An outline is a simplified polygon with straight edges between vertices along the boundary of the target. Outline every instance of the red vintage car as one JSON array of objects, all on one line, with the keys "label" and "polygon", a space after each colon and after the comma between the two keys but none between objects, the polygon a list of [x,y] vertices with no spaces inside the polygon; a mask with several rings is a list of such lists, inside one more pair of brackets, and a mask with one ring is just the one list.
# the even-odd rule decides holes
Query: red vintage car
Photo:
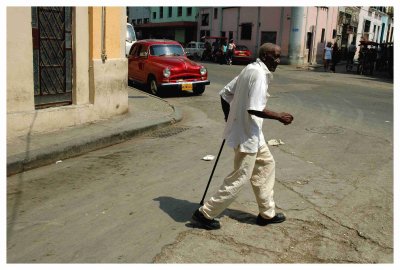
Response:
[{"label": "red vintage car", "polygon": [[183,48],[179,42],[170,40],[163,40],[153,39],[151,40],[141,40],[136,42],[131,49],[128,58],[128,80],[137,83],[144,84],[152,94],[159,95],[161,90],[165,90],[173,88],[182,91],[190,91],[200,96],[205,90],[205,85],[209,85],[208,75],[205,67],[194,62],[187,58]]}]

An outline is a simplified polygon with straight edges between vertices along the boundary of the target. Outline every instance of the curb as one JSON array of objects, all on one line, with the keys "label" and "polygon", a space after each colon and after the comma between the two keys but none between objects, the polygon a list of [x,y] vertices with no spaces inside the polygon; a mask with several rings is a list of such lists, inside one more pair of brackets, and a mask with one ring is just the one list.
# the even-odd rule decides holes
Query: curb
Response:
[{"label": "curb", "polygon": [[32,151],[28,153],[22,153],[7,157],[7,176],[9,176],[43,166],[51,164],[57,161],[74,157],[96,150],[120,143],[149,131],[171,125],[182,120],[182,113],[177,107],[170,105],[175,112],[167,119],[148,121],[140,124],[133,129],[126,128],[125,130],[112,131],[105,134],[97,135],[88,135],[83,137],[78,141],[71,141]]}]

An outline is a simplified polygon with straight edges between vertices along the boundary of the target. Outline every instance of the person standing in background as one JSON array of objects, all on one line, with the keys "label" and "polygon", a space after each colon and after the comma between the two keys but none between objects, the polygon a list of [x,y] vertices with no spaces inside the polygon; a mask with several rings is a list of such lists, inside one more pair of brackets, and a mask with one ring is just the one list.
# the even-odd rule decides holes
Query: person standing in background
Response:
[{"label": "person standing in background", "polygon": [[348,51],[346,59],[347,59],[346,64],[346,69],[347,71],[351,70],[353,66],[354,58],[356,50],[355,42],[354,41],[349,45],[348,50]]},{"label": "person standing in background", "polygon": [[332,58],[332,47],[331,49],[332,43],[330,42],[328,42],[326,47],[324,49],[324,69],[326,73],[330,65]]},{"label": "person standing in background", "polygon": [[233,39],[232,38],[229,42],[227,50],[227,60],[229,61],[227,61],[229,65],[232,65],[232,59],[236,46]]},{"label": "person standing in background", "polygon": [[335,73],[336,71],[336,66],[337,64],[340,60],[340,52],[339,48],[337,44],[337,42],[335,42],[332,51],[332,56],[331,71]]}]

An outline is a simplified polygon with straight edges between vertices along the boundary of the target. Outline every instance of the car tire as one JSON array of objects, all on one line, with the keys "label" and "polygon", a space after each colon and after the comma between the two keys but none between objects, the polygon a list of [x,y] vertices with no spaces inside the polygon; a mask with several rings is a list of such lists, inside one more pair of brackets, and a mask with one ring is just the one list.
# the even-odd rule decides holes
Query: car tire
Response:
[{"label": "car tire", "polygon": [[205,85],[200,85],[202,86],[198,86],[193,89],[193,93],[196,95],[202,95],[204,93],[205,89]]},{"label": "car tire", "polygon": [[160,93],[158,85],[157,87],[157,82],[155,78],[153,77],[155,76],[150,76],[148,80],[148,91],[152,94],[156,96],[158,96]]}]

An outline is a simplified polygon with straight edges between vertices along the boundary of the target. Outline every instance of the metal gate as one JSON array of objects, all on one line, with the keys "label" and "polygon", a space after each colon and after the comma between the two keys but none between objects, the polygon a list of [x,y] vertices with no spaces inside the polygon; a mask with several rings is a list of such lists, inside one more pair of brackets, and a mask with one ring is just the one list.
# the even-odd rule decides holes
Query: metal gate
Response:
[{"label": "metal gate", "polygon": [[33,47],[34,85],[34,92],[35,106],[37,109],[46,107],[68,105],[72,103],[72,30],[72,7],[32,7],[32,25]]}]

